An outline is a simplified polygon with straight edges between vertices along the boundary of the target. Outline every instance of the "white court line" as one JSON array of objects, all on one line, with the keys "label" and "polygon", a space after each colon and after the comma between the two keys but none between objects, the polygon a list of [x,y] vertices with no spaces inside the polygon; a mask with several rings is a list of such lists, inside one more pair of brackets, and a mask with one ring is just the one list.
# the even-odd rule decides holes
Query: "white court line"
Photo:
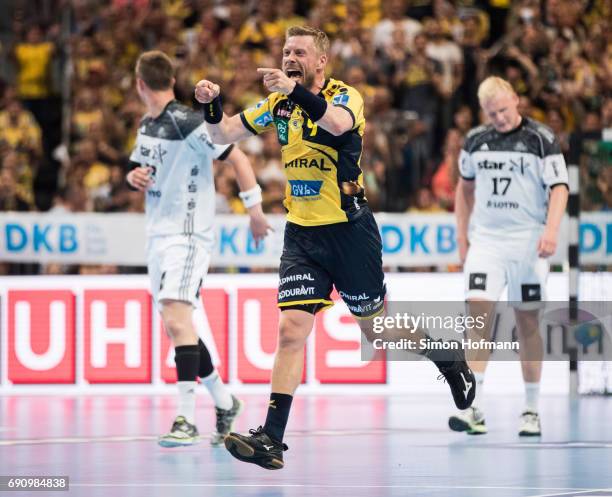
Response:
[{"label": "white court line", "polygon": [[[575,490],[570,492],[564,493],[558,494],[560,493],[548,494],[541,494],[528,497],[557,497],[561,496],[566,495],[576,496],[580,494],[591,493],[596,492],[609,491],[612,489],[593,489],[591,490],[583,490],[577,491]],[[592,497],[612,497],[612,496],[608,495],[598,495]]]},{"label": "white court line", "polygon": [[[67,444],[90,443],[144,441],[157,440],[159,435],[145,435],[143,436],[111,436],[89,437],[54,437],[34,439],[22,439],[0,440],[0,447],[7,446],[39,444],[48,444],[63,443]],[[316,436],[336,436],[383,435],[387,433],[391,433],[391,430],[385,429],[365,429],[361,430],[348,430],[344,431],[324,430],[287,432],[289,436],[297,437]],[[400,430],[392,430],[397,433]],[[415,430],[405,430],[411,432]],[[210,437],[201,437],[205,439]]]},{"label": "white court line", "polygon": [[[566,442],[545,442],[523,443],[518,442],[481,444],[465,442],[460,444],[439,443],[435,444],[412,443],[412,447],[433,448],[446,448],[479,449],[483,450],[490,449],[569,449],[592,448],[597,449],[612,448],[612,442],[583,442],[570,441]],[[0,447],[5,446],[28,445],[57,444],[99,443],[110,443],[158,440],[158,435],[143,435],[141,436],[58,437],[31,439],[16,439],[0,440]],[[288,432],[288,436],[297,438],[312,437],[338,437],[368,435],[401,434],[412,433],[419,430],[403,429],[390,430],[386,429],[364,429],[360,430],[321,430]]]},{"label": "white court line", "polygon": [[[54,437],[31,439],[18,439],[0,440],[0,446],[6,446],[32,444],[74,443],[107,442],[115,442],[138,441],[156,440],[159,435],[144,435],[140,436],[108,436],[90,437],[86,436],[78,437]],[[347,430],[343,431],[331,430],[295,431],[286,432],[289,436],[301,438],[309,436],[334,436],[338,437],[343,436],[372,435],[383,435],[389,433],[397,433],[402,431],[409,432],[415,432],[421,430],[399,430],[377,429],[364,429],[360,430]],[[6,428],[7,431],[15,429],[12,428]],[[211,438],[207,436],[201,436],[201,438]]]},{"label": "white court line", "polygon": [[49,444],[60,443],[69,444],[99,442],[121,442],[157,440],[159,436],[113,436],[109,437],[77,437],[29,439],[0,440],[0,447],[5,446],[44,444]]}]

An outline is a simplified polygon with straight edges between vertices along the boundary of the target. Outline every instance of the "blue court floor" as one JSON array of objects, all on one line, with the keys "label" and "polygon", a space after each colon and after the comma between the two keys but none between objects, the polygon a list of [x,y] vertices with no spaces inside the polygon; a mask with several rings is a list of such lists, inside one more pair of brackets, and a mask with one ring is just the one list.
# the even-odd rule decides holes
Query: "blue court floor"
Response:
[{"label": "blue court floor", "polygon": [[[566,397],[544,397],[541,402],[543,437],[537,440],[522,440],[517,437],[518,419],[522,405],[521,397],[488,397],[485,411],[490,434],[478,437],[448,431],[446,424],[449,413],[447,397],[391,396],[304,396],[296,398],[285,442],[291,447],[285,454],[285,469],[272,472],[234,460],[223,448],[211,448],[206,438],[200,445],[182,449],[162,449],[155,444],[156,435],[168,429],[174,416],[174,397],[44,397],[0,396],[0,475],[69,475],[70,492],[22,492],[9,495],[50,495],[136,497],[178,496],[261,497],[342,496],[507,497],[612,496],[612,398],[589,397],[572,400]],[[245,396],[247,407],[236,426],[239,432],[263,423],[267,395]],[[212,429],[214,417],[210,402],[202,397],[198,409],[198,426],[203,435]]]}]

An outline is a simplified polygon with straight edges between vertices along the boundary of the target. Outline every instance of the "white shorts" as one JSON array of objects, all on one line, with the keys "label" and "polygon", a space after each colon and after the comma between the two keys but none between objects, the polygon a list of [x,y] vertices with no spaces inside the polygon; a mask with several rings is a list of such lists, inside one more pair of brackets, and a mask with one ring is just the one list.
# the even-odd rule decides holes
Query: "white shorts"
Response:
[{"label": "white shorts", "polygon": [[538,304],[546,301],[546,281],[549,269],[548,261],[537,256],[537,242],[529,240],[522,250],[517,250],[517,245],[513,243],[506,245],[499,243],[487,243],[480,241],[470,245],[464,267],[464,285],[466,299],[478,299],[492,301],[498,301],[505,287],[508,286],[508,302],[525,307],[530,306],[525,304]]},{"label": "white shorts", "polygon": [[200,288],[207,273],[211,257],[211,248],[210,243],[206,243],[196,236],[173,235],[171,236],[158,236],[149,238],[147,245],[148,273],[150,278],[152,291],[155,303],[159,304],[160,300],[167,299],[189,302],[195,307],[199,298]]}]

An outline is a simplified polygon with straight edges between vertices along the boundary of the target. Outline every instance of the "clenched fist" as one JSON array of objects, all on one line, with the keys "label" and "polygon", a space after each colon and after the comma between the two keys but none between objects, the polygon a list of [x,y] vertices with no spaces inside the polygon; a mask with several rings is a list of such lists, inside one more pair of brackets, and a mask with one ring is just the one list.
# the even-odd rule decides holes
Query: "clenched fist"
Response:
[{"label": "clenched fist", "polygon": [[196,84],[195,91],[195,97],[198,102],[205,104],[210,103],[214,99],[219,96],[220,92],[220,86],[210,81],[206,80],[201,80]]},{"label": "clenched fist", "polygon": [[129,172],[126,179],[130,185],[134,188],[139,191],[143,191],[147,189],[153,182],[150,175],[153,170],[150,166],[146,167],[137,167]]}]

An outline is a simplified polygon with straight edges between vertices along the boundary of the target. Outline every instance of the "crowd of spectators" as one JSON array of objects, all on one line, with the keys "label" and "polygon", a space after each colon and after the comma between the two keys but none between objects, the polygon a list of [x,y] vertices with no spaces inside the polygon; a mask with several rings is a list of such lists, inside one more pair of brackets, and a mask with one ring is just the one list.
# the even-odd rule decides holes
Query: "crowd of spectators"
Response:
[{"label": "crowd of spectators", "polygon": [[[193,86],[203,77],[221,84],[225,111],[230,114],[259,101],[267,93],[256,70],[258,66],[279,67],[285,31],[289,25],[306,23],[324,29],[332,39],[328,74],[358,88],[364,98],[367,123],[361,162],[368,198],[375,211],[452,211],[457,174],[457,158],[466,132],[481,121],[476,93],[479,82],[487,75],[498,74],[510,81],[520,96],[522,113],[546,123],[556,132],[568,161],[581,163],[582,210],[606,210],[612,207],[612,6],[607,0],[314,0],[308,1],[169,0],[36,0],[11,3],[11,33],[4,33],[1,49],[4,70],[0,74],[0,210],[139,211],[144,207],[142,195],[127,189],[123,178],[143,110],[134,87],[134,64],[141,51],[160,48],[176,61],[176,98],[193,106]],[[264,207],[267,212],[283,212],[284,178],[278,141],[272,132],[246,141],[240,145],[251,159],[264,193]],[[216,168],[218,212],[243,213],[230,168]]]}]

